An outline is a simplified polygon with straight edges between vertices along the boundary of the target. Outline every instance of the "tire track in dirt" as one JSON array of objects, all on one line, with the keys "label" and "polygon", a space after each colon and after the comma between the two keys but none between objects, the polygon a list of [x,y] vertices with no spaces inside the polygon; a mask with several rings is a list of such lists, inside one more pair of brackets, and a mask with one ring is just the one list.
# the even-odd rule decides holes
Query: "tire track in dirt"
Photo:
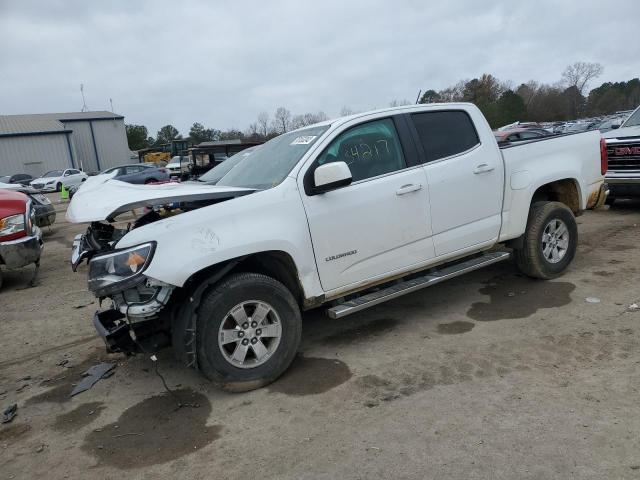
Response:
[{"label": "tire track in dirt", "polygon": [[549,370],[560,375],[581,366],[618,359],[625,359],[638,351],[640,341],[633,330],[628,327],[610,330],[584,331],[574,334],[544,336],[528,341],[525,349],[514,341],[490,345],[487,351],[448,352],[455,357],[445,363],[421,359],[408,364],[403,362],[390,366],[379,374],[361,376],[354,381],[363,399],[364,406],[372,407],[436,387],[480,380],[497,376],[505,376],[515,372],[530,370]]}]

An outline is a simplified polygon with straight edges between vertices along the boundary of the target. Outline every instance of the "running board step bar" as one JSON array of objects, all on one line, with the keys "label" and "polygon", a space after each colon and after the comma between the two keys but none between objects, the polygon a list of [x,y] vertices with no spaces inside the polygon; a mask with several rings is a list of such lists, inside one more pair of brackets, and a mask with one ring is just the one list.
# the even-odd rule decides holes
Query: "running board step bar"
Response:
[{"label": "running board step bar", "polygon": [[439,270],[432,271],[428,274],[408,280],[403,280],[386,288],[366,294],[330,308],[326,311],[330,318],[337,319],[401,296],[433,285],[461,275],[510,258],[510,252],[490,252],[477,257],[447,266]]}]

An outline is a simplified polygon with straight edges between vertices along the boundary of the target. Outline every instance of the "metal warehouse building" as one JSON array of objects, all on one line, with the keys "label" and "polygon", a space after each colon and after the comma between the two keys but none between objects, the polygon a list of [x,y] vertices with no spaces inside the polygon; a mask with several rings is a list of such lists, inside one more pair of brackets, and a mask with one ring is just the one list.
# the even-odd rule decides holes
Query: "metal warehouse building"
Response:
[{"label": "metal warehouse building", "polygon": [[70,168],[75,168],[90,172],[99,171],[110,167],[129,163],[129,152],[124,123],[124,117],[107,111],[17,115],[0,115],[0,175],[24,173],[37,177],[50,170]]}]

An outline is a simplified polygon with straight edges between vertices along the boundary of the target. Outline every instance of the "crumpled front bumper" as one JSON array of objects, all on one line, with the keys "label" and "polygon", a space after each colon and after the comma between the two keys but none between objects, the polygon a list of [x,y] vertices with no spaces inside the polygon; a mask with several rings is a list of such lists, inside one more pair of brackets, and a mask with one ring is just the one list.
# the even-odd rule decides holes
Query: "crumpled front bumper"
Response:
[{"label": "crumpled front bumper", "polygon": [[120,352],[130,352],[135,351],[135,344],[130,334],[130,327],[123,314],[116,310],[111,309],[103,311],[96,311],[93,318],[93,322],[95,329],[106,345],[107,351],[111,353]]},{"label": "crumpled front bumper", "polygon": [[18,268],[38,262],[40,258],[42,250],[44,246],[42,239],[42,234],[40,229],[34,226],[32,235],[20,238],[12,241],[0,242],[0,261],[9,269]]},{"label": "crumpled front bumper", "polygon": [[126,315],[115,309],[109,309],[101,311],[96,311],[93,318],[93,322],[95,329],[106,345],[107,352],[112,353],[120,352],[128,354],[137,353],[141,351],[156,351],[161,348],[168,346],[171,342],[169,331],[156,320],[141,321],[132,324],[126,321]]}]

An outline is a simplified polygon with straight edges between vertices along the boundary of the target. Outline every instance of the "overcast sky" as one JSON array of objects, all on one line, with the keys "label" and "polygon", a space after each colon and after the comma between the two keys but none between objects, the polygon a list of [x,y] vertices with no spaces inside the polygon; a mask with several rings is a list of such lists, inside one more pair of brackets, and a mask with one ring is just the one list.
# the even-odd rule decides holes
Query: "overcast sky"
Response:
[{"label": "overcast sky", "polygon": [[262,110],[271,113],[280,105],[296,113],[324,110],[329,116],[336,116],[344,105],[358,111],[387,106],[394,99],[414,101],[419,89],[441,89],[455,82],[488,73],[517,84],[532,79],[556,83],[566,65],[577,60],[603,63],[605,73],[593,83],[627,80],[640,75],[640,41],[638,37],[639,0],[516,1],[464,0],[457,1],[381,0],[251,1],[23,0],[0,0],[0,114],[37,113],[81,110],[82,104],[79,87],[83,82],[87,106],[92,110],[107,110],[112,97],[115,111],[125,116],[127,123],[145,124],[153,136],[159,127],[171,122],[185,135],[194,121],[219,129],[234,127],[244,130]]}]

